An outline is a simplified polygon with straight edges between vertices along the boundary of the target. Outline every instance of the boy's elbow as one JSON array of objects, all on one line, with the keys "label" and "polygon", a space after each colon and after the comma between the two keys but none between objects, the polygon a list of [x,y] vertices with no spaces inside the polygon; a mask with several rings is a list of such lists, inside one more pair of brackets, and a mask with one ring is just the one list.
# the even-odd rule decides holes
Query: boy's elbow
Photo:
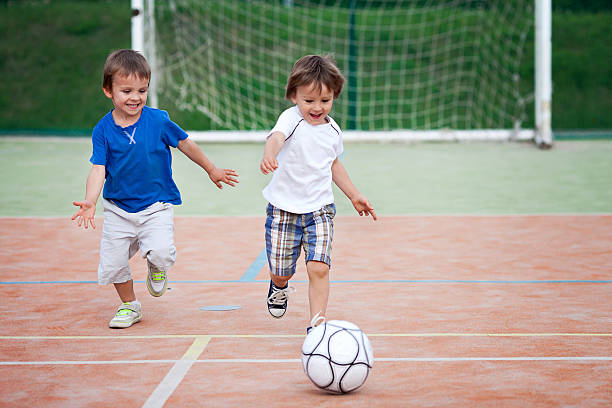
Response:
[{"label": "boy's elbow", "polygon": [[182,151],[188,144],[190,140],[191,139],[187,138],[185,139],[179,140],[178,145],[177,143],[177,148]]},{"label": "boy's elbow", "polygon": [[333,161],[331,166],[332,176],[335,176],[339,169],[342,167],[337,157],[335,157],[337,158]]},{"label": "boy's elbow", "polygon": [[103,165],[93,164],[92,167],[91,171],[96,173],[100,173],[105,174],[105,166]]},{"label": "boy's elbow", "polygon": [[284,144],[285,139],[286,139],[285,135],[282,132],[276,131],[272,133],[271,133],[268,138],[268,141],[272,141],[280,145]]}]

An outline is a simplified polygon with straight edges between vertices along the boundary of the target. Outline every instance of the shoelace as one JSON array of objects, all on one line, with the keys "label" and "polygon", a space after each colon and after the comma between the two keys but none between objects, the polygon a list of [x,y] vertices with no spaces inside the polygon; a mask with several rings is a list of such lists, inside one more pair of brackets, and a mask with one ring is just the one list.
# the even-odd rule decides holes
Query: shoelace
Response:
[{"label": "shoelace", "polygon": [[296,288],[289,286],[287,288],[279,289],[272,288],[273,293],[268,297],[268,302],[275,305],[283,305],[287,301],[289,293],[294,293]]},{"label": "shoelace", "polygon": [[133,311],[130,309],[121,309],[116,313],[116,317],[117,316],[121,317],[126,316],[132,313]]},{"label": "shoelace", "polygon": [[165,278],[165,271],[155,270],[153,270],[151,274],[152,276],[152,280],[155,281],[163,281]]},{"label": "shoelace", "polygon": [[122,317],[130,314],[134,312],[132,309],[128,308],[121,308],[117,311],[116,316]]},{"label": "shoelace", "polygon": [[326,320],[325,316],[321,316],[321,312],[319,312],[312,318],[311,323],[311,327],[313,328],[318,325],[325,322]]}]

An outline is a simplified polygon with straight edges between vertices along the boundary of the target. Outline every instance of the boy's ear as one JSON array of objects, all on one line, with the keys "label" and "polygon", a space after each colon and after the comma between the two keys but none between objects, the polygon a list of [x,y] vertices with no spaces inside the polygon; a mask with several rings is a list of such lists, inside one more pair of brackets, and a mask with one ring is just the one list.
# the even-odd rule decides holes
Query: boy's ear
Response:
[{"label": "boy's ear", "polygon": [[112,90],[107,89],[107,88],[104,87],[102,88],[104,93],[107,98],[112,99]]}]

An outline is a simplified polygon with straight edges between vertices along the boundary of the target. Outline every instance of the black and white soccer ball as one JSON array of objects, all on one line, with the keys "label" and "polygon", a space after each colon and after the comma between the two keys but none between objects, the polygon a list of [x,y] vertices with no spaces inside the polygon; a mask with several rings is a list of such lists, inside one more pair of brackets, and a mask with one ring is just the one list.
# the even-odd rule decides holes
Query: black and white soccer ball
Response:
[{"label": "black and white soccer ball", "polygon": [[340,394],[353,391],[364,384],[373,365],[374,360],[372,347],[368,338],[355,324],[346,321],[332,320],[321,324],[313,328],[307,336],[302,347],[302,363],[306,374],[316,386],[328,392]]}]

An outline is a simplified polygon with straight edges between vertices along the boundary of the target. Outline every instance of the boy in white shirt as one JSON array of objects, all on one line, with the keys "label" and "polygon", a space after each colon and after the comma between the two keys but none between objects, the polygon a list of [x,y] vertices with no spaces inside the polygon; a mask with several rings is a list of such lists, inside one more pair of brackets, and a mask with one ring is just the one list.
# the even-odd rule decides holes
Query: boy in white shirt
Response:
[{"label": "boy in white shirt", "polygon": [[351,181],[346,170],[337,158],[343,151],[341,129],[329,115],[334,100],[340,95],[345,80],[331,57],[313,55],[301,57],[295,64],[288,80],[286,95],[295,105],[282,113],[267,139],[260,167],[263,174],[274,172],[272,179],[262,192],[268,202],[266,226],[266,247],[271,279],[267,302],[269,312],[273,317],[280,318],[286,313],[288,294],[293,289],[288,286],[288,282],[295,272],[296,262],[300,253],[300,246],[304,246],[306,266],[309,280],[310,328],[325,320],[329,291],[329,272],[331,261],[331,244],[333,236],[333,219],[336,213],[332,188],[332,180],[350,200],[358,213],[378,219],[368,199],[360,193]]}]

